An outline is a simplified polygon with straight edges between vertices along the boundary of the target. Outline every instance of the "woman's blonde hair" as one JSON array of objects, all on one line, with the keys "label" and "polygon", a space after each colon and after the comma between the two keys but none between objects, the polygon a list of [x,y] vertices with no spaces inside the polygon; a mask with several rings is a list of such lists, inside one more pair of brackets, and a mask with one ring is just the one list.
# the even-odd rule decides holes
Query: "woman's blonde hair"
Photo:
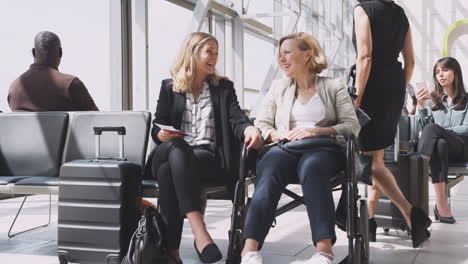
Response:
[{"label": "woman's blonde hair", "polygon": [[319,43],[316,38],[315,38],[309,34],[302,32],[298,32],[285,36],[280,39],[277,58],[279,63],[280,55],[280,51],[282,43],[286,40],[291,39],[295,39],[298,44],[298,48],[303,51],[310,50],[312,51],[312,57],[308,63],[310,71],[317,74],[321,72],[328,67],[328,63],[325,55]]},{"label": "woman's blonde hair", "polygon": [[[201,46],[205,43],[210,40],[214,40],[218,46],[218,42],[215,37],[207,33],[201,32],[193,32],[186,37],[181,46],[177,56],[175,62],[171,68],[170,73],[173,80],[173,91],[181,93],[188,92],[192,90],[192,82],[194,81],[196,70],[196,61],[198,52]],[[218,75],[216,71],[208,76],[208,81],[215,85],[218,85],[220,79],[224,78]]]}]

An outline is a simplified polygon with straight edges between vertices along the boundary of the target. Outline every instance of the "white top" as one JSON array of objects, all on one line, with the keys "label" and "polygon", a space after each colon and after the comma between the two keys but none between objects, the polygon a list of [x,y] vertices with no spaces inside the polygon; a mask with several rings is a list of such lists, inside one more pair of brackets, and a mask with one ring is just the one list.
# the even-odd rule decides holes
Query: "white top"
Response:
[{"label": "white top", "polygon": [[214,113],[208,83],[205,82],[196,101],[191,92],[186,92],[186,102],[182,120],[181,130],[189,135],[185,136],[184,139],[191,146],[196,146],[214,143],[215,139]]},{"label": "white top", "polygon": [[325,115],[325,107],[317,93],[312,97],[311,97],[307,103],[303,105],[296,98],[294,101],[291,112],[290,121],[290,129],[299,128],[312,128],[316,127],[316,123],[324,119]]}]

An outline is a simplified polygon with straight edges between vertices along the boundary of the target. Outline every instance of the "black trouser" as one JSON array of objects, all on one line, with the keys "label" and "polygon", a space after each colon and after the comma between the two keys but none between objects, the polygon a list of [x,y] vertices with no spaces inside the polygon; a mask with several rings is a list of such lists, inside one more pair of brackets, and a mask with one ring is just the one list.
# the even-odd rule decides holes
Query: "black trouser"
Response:
[{"label": "black trouser", "polygon": [[418,144],[418,152],[430,157],[430,166],[432,181],[434,183],[447,182],[448,176],[448,161],[464,161],[464,142],[462,138],[440,126],[434,123],[432,123],[425,126]]},{"label": "black trouser", "polygon": [[214,153],[206,147],[190,147],[185,140],[177,139],[170,142],[166,142],[157,146],[152,161],[152,169],[153,177],[157,179],[159,183],[159,202],[162,216],[166,224],[167,246],[169,250],[179,249],[183,226],[184,216],[188,213],[194,211],[201,211],[201,181],[211,180],[218,182],[220,176],[219,171]]}]

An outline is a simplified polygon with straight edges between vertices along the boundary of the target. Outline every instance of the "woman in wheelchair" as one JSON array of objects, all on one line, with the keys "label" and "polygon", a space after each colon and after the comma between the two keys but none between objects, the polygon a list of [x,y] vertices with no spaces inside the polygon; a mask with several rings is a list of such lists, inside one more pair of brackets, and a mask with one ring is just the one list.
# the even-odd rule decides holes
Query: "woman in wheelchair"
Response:
[{"label": "woman in wheelchair", "polygon": [[[265,98],[255,121],[256,127],[260,129],[266,143],[275,143],[282,139],[293,141],[327,135],[357,135],[360,127],[349,95],[343,84],[335,79],[318,76],[319,73],[327,67],[326,57],[315,38],[305,33],[295,33],[282,38],[279,43],[278,63],[288,78],[274,81]],[[273,146],[264,153],[257,162],[257,175],[255,189],[247,215],[244,233],[245,244],[242,254],[242,264],[255,264],[262,263],[262,258],[258,251],[261,247],[273,222],[276,209],[283,190],[291,179],[298,178],[303,190],[304,202],[307,208],[313,241],[317,248],[317,252],[308,263],[331,263],[333,256],[332,246],[336,240],[335,229],[335,209],[329,180],[345,167],[345,156],[342,152],[330,151],[315,151],[297,155],[286,152],[277,146]]]},{"label": "woman in wheelchair", "polygon": [[195,249],[203,263],[213,263],[222,259],[222,255],[206,229],[202,214],[201,203],[201,182],[220,183],[228,184],[236,180],[236,163],[239,159],[234,155],[240,150],[240,139],[248,143],[248,148],[259,148],[263,142],[260,133],[251,123],[239,106],[232,82],[218,75],[215,70],[218,57],[218,42],[213,36],[200,32],[189,34],[183,43],[171,72],[172,79],[163,80],[161,88],[151,135],[157,145],[149,157],[152,175],[159,183],[159,198],[161,213],[165,221],[169,263],[181,263],[179,252],[184,216],[188,218],[195,239],[194,244]]},{"label": "woman in wheelchair", "polygon": [[434,214],[437,220],[443,223],[448,223],[452,224],[456,222],[450,210],[445,194],[445,188],[448,178],[448,161],[463,161],[467,158],[465,154],[468,150],[464,146],[464,141],[461,136],[468,136],[468,95],[465,90],[461,68],[457,60],[451,57],[447,57],[438,60],[433,69],[433,78],[435,89],[430,93],[424,86],[416,92],[418,107],[419,123],[423,129],[421,137],[417,147],[419,152],[430,157],[430,166],[432,181],[436,195],[436,204],[434,210]]}]

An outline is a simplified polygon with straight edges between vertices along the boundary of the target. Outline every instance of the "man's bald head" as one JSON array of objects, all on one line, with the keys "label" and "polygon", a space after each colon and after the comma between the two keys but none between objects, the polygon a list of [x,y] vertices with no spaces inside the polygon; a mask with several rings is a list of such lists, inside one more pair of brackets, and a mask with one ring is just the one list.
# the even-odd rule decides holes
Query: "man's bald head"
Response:
[{"label": "man's bald head", "polygon": [[44,31],[37,34],[35,38],[33,51],[33,55],[35,59],[35,63],[45,64],[56,67],[60,64],[60,59],[62,55],[62,51],[61,44],[59,37],[55,34],[48,31]]}]

